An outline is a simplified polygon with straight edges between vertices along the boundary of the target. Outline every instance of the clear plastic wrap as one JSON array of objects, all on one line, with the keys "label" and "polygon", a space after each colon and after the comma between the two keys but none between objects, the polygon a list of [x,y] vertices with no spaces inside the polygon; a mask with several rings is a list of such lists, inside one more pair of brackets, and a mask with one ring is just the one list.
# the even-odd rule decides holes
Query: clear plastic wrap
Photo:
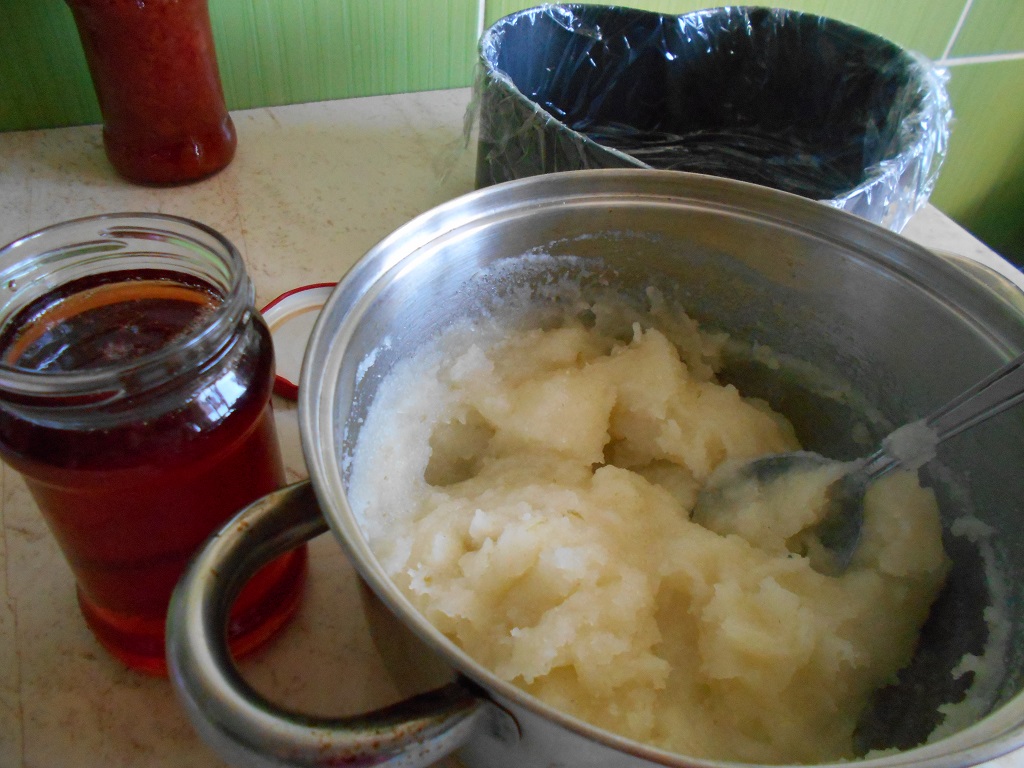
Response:
[{"label": "clear plastic wrap", "polygon": [[627,166],[693,171],[750,181],[823,201],[897,231],[930,196],[946,153],[952,114],[945,86],[947,74],[923,57],[863,30],[829,18],[779,9],[744,7],[715,8],[676,16],[616,7],[572,4],[539,6],[502,18],[485,33],[480,44],[481,71],[475,91],[480,123],[476,186],[554,171]]}]

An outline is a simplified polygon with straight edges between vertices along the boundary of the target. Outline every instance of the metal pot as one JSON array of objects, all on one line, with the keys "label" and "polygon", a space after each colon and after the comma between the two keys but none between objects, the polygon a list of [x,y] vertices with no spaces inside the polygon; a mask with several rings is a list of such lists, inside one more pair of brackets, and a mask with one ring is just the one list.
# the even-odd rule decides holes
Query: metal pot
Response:
[{"label": "metal pot", "polygon": [[[839,437],[867,419],[876,440],[894,425],[920,417],[1024,348],[1024,302],[1015,286],[970,264],[942,258],[862,219],[795,196],[735,181],[673,172],[611,170],[554,174],[498,185],[449,202],[406,224],[367,253],[333,292],[312,334],[302,372],[300,427],[312,482],[283,490],[251,506],[212,540],[178,588],[169,617],[168,650],[172,678],[198,731],[231,763],[248,766],[394,765],[424,766],[457,747],[465,764],[491,768],[689,766],[726,765],[667,753],[621,738],[559,713],[485,670],[426,622],[392,584],[371,551],[346,500],[346,461],[377,387],[392,365],[458,317],[501,308],[508,296],[547,282],[552,268],[577,277],[581,288],[611,282],[626,296],[640,296],[650,284],[677,299],[703,324],[799,357],[821,375],[850,385],[843,401],[821,397],[797,374],[780,376],[739,357],[723,374],[789,413],[807,446],[842,458],[859,454],[865,445]],[[938,492],[954,568],[907,675],[862,724],[866,746],[900,746],[901,751],[863,760],[865,766],[963,767],[997,757],[1024,744],[1024,548],[1020,547],[1024,502],[1024,418],[1010,412],[944,445],[929,479]],[[227,608],[242,583],[261,563],[330,526],[363,578],[398,618],[458,673],[454,683],[403,704],[356,719],[316,720],[280,711],[241,682],[222,640]],[[1003,661],[1002,671],[977,689],[980,707],[974,722],[923,746],[914,746],[940,719],[936,706],[957,700],[964,692],[951,673],[964,654],[986,652]],[[958,535],[968,512],[982,522],[973,537]],[[1006,621],[995,624],[990,604]]]}]

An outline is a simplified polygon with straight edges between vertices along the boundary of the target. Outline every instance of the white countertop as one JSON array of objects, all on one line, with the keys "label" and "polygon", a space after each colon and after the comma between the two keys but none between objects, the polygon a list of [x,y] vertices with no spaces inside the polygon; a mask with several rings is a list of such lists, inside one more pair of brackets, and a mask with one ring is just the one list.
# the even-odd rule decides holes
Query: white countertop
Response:
[{"label": "white countertop", "polygon": [[[98,213],[130,210],[162,212],[198,219],[225,234],[243,252],[261,306],[285,290],[304,284],[336,281],[377,241],[419,213],[472,189],[476,148],[464,146],[463,120],[470,93],[467,89],[247,110],[233,114],[240,141],[233,164],[216,176],[199,184],[169,189],[141,188],[118,179],[105,160],[98,126],[0,134],[0,244],[57,221]],[[224,765],[194,734],[167,681],[130,672],[98,646],[78,613],[72,576],[18,474],[2,465],[0,503],[0,767],[117,768],[124,766],[211,768]],[[309,590],[296,620],[271,645],[242,664],[246,677],[268,697],[317,715],[350,715],[389,703],[399,696],[403,681],[385,664],[370,635],[367,603],[354,573],[335,541],[327,534],[312,542]],[[916,215],[903,234],[926,246],[976,259],[1024,284],[1019,273],[930,205]],[[305,477],[294,405],[274,400],[290,480]],[[1024,766],[1024,757],[1014,755],[995,762],[1003,766]]]}]

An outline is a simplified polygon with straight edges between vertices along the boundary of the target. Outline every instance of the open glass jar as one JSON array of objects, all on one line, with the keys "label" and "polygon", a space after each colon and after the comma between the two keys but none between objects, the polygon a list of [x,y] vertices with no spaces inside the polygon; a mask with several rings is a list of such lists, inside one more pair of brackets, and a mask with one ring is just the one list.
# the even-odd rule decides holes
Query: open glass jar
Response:
[{"label": "open glass jar", "polygon": [[[282,486],[286,482],[270,403],[275,364],[269,331],[253,304],[253,290],[239,252],[223,236],[193,221],[152,214],[116,214],[65,222],[27,236],[0,250],[0,457],[22,474],[75,574],[82,614],[101,643],[132,667],[157,674],[164,672],[164,623],[170,595],[188,561],[205,539],[248,503]],[[229,631],[234,652],[242,654],[263,642],[292,615],[298,603],[306,571],[306,551],[300,547],[269,564],[249,582],[236,603]]]}]

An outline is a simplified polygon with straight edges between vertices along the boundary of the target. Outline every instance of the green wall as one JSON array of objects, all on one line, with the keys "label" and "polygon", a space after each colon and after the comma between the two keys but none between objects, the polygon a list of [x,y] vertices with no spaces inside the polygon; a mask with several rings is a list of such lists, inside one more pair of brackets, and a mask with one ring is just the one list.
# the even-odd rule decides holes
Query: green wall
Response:
[{"label": "green wall", "polygon": [[[505,14],[534,3],[513,0],[209,0],[226,95],[231,109],[338,98],[467,86],[472,82],[476,42],[483,27]],[[1003,254],[1024,264],[1024,3],[1019,0],[784,0],[780,5],[839,18],[885,36],[906,47],[919,51],[947,66],[955,121],[946,164],[931,201]],[[62,0],[0,0],[0,131],[99,122],[99,113],[71,16]],[[682,12],[707,5],[693,0],[627,0],[621,3],[666,12]]]}]

